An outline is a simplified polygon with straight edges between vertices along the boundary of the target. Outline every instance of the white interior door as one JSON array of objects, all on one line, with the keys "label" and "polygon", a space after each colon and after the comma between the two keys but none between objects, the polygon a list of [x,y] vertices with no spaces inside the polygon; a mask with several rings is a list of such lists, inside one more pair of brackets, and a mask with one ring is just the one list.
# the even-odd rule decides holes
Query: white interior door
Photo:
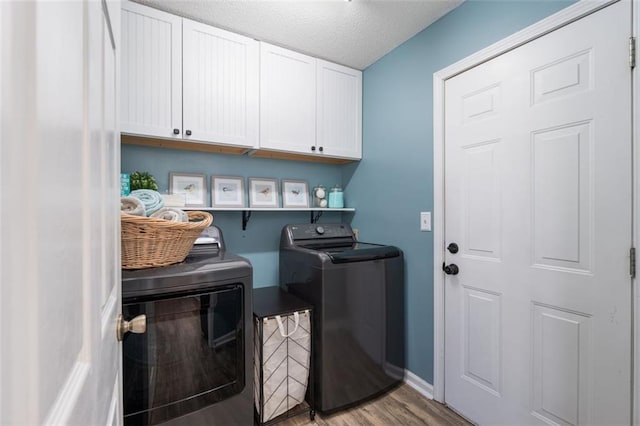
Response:
[{"label": "white interior door", "polygon": [[118,3],[86,2],[0,2],[1,111],[0,180],[1,185],[0,248],[1,269],[0,304],[0,423],[4,425],[71,424],[122,424],[121,394],[119,378],[121,361],[120,346],[115,339],[115,319],[120,310],[119,227],[119,151],[116,92],[118,58],[116,54],[120,13]]},{"label": "white interior door", "polygon": [[445,400],[451,407],[480,424],[629,424],[631,412],[631,281],[628,262],[632,235],[631,88],[627,46],[630,33],[630,2],[618,2],[448,80],[445,84],[445,244],[457,243],[458,253],[445,252],[445,263],[459,266],[459,275],[446,275],[445,288]]}]

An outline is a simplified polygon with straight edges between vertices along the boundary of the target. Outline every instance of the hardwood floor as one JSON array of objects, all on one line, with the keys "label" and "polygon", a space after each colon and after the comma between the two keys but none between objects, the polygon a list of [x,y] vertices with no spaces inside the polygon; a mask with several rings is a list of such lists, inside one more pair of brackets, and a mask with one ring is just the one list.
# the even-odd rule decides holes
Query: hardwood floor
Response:
[{"label": "hardwood floor", "polygon": [[280,426],[323,425],[336,426],[381,426],[440,425],[472,425],[470,423],[440,403],[425,398],[409,386],[405,384],[378,398],[348,410],[340,412],[327,416],[317,413],[314,421],[310,421],[308,413],[301,414],[283,421],[276,425]]}]

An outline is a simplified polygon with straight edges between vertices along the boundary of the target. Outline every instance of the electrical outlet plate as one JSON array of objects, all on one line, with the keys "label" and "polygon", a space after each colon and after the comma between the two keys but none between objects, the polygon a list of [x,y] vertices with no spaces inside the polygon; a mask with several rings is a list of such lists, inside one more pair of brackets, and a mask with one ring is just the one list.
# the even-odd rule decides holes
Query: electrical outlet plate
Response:
[{"label": "electrical outlet plate", "polygon": [[431,231],[431,212],[421,212],[420,215],[420,230],[423,231]]}]

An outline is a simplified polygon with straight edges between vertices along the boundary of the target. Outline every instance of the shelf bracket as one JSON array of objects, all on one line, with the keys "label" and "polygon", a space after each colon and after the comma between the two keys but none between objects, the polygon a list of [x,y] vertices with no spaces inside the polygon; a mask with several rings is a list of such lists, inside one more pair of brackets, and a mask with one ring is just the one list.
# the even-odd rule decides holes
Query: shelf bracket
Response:
[{"label": "shelf bracket", "polygon": [[244,210],[243,212],[242,210],[242,230],[245,231],[248,223],[250,219],[252,212],[253,211],[248,211]]},{"label": "shelf bracket", "polygon": [[311,211],[310,214],[310,223],[312,224],[316,223],[323,213],[323,211],[317,211],[314,217],[314,211]]}]

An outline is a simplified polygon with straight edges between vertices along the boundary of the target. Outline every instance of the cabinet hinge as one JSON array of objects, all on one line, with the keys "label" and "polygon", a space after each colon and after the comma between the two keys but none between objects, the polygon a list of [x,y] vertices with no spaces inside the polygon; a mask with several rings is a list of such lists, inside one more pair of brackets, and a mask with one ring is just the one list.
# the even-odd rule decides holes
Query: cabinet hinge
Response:
[{"label": "cabinet hinge", "polygon": [[636,250],[633,246],[630,250],[630,272],[631,278],[635,278],[636,274]]},{"label": "cabinet hinge", "polygon": [[630,69],[634,69],[636,65],[636,38],[634,37],[630,37],[629,40],[629,59]]}]

